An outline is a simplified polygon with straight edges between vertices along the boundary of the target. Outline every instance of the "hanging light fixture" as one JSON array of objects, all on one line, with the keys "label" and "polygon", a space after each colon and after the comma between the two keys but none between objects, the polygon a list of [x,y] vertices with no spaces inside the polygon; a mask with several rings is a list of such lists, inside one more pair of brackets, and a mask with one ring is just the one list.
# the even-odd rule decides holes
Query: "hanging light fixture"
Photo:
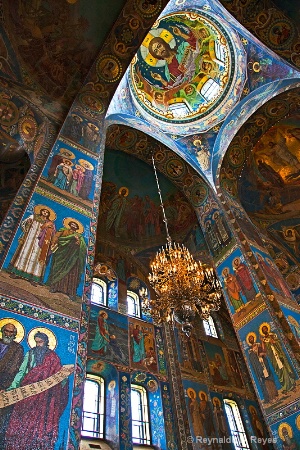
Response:
[{"label": "hanging light fixture", "polygon": [[175,321],[181,324],[184,333],[189,336],[193,327],[192,323],[197,313],[204,321],[209,318],[211,311],[217,311],[220,307],[221,291],[221,285],[219,281],[216,277],[213,269],[200,262],[195,260],[189,251],[184,245],[173,242],[169,234],[168,225],[161,194],[154,158],[152,154],[152,161],[163,214],[163,221],[165,224],[167,236],[167,243],[156,254],[150,265],[151,272],[149,275],[149,281],[156,294],[156,299],[152,300],[145,296],[143,298],[142,308],[146,313],[150,314],[155,324],[161,324],[166,322],[170,322],[174,324]]}]

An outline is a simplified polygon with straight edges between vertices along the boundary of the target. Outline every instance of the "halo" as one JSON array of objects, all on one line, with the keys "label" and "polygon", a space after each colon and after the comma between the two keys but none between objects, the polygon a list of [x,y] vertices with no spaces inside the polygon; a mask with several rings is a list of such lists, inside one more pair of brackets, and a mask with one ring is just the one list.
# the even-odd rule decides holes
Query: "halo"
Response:
[{"label": "halo", "polygon": [[43,205],[39,204],[34,207],[34,213],[36,214],[40,214],[40,211],[44,209],[48,210],[50,214],[49,217],[50,220],[55,220],[57,216],[53,209],[49,208],[50,207]]},{"label": "halo", "polygon": [[75,158],[75,154],[73,152],[66,148],[60,148],[59,153],[64,156],[70,159],[74,159]]},{"label": "halo", "polygon": [[221,402],[219,398],[217,397],[213,397],[212,401],[214,405],[218,404],[218,406],[221,406]]},{"label": "halo", "polygon": [[93,123],[90,122],[86,125],[91,126],[91,125],[96,129],[94,130],[99,131],[99,127],[98,127]]},{"label": "halo", "polygon": [[263,326],[266,326],[268,329],[268,333],[269,333],[271,328],[269,323],[265,322],[264,322],[260,325],[259,329],[259,333],[263,336],[262,329]]},{"label": "halo", "polygon": [[16,337],[15,337],[14,341],[18,343],[20,343],[24,338],[25,333],[25,329],[23,325],[17,320],[12,318],[2,318],[0,321],[0,330],[1,330],[3,326],[9,323],[14,325],[16,327],[17,331]]},{"label": "halo", "polygon": [[187,391],[186,391],[189,398],[193,398],[191,397],[191,393],[194,393],[194,395],[193,399],[196,399],[196,393],[194,389],[192,388],[187,388]]},{"label": "halo", "polygon": [[78,228],[77,232],[81,234],[83,233],[84,229],[83,225],[77,220],[73,218],[69,217],[68,217],[63,220],[63,224],[66,228],[70,229],[69,224],[70,221],[75,223],[77,224],[79,228]]},{"label": "halo", "polygon": [[297,427],[300,431],[300,415],[298,415],[295,421]]},{"label": "halo", "polygon": [[29,332],[27,337],[28,345],[32,348],[36,346],[35,339],[34,341],[34,336],[37,332],[41,332],[47,335],[49,339],[49,349],[53,350],[56,348],[57,344],[57,339],[55,335],[50,329],[43,327],[38,327],[34,328]]},{"label": "halo", "polygon": [[254,338],[254,343],[256,342],[257,338],[257,336],[255,332],[252,332],[248,333],[246,337],[246,343],[247,341],[248,345],[253,345],[251,344],[250,344],[249,339],[250,336],[253,336]]},{"label": "halo", "polygon": [[257,414],[257,412],[256,408],[252,405],[249,406],[249,411],[252,416],[252,412],[253,413]]},{"label": "halo", "polygon": [[83,120],[79,115],[73,113],[73,114],[70,115],[74,118],[76,117],[79,118],[80,122],[84,121]]},{"label": "halo", "polygon": [[102,310],[100,310],[98,314],[99,315],[103,313],[105,314],[105,318],[108,318],[108,313],[106,311]]},{"label": "halo", "polygon": [[234,257],[232,261],[232,265],[233,265],[235,260],[239,260],[238,261],[239,264],[241,260],[240,261],[240,257],[236,256],[237,257]]},{"label": "halo", "polygon": [[296,326],[300,326],[299,325],[297,321],[294,316],[289,315],[288,317],[287,315],[287,320],[292,324]]},{"label": "halo", "polygon": [[282,429],[285,428],[287,429],[289,438],[292,438],[293,436],[293,432],[291,427],[288,423],[284,422],[280,424],[278,428],[278,433],[280,437],[284,442],[285,440],[285,439],[282,433]]},{"label": "halo", "polygon": [[118,192],[121,196],[122,189],[123,190],[127,191],[126,192],[124,196],[127,197],[129,193],[129,192],[128,188],[123,186],[123,187],[120,188]]},{"label": "halo", "polygon": [[116,382],[115,380],[111,380],[108,385],[108,390],[113,389],[116,387]]},{"label": "halo", "polygon": [[229,267],[224,267],[222,271],[222,275],[224,278],[224,272],[227,268],[228,271],[228,274],[230,274],[230,270]]},{"label": "halo", "polygon": [[169,30],[162,28],[155,29],[151,29],[148,33],[141,45],[140,49],[141,55],[144,60],[149,66],[154,67],[161,67],[165,66],[166,62],[165,60],[161,60],[156,58],[150,54],[149,49],[149,45],[153,38],[160,37],[173,48],[176,46],[176,41],[174,37]]},{"label": "halo", "polygon": [[94,167],[90,162],[83,159],[79,159],[78,161],[80,165],[84,167],[86,169],[90,170],[94,170]]},{"label": "halo", "polygon": [[147,386],[150,392],[156,392],[158,388],[158,384],[156,380],[151,379],[147,382]]},{"label": "halo", "polygon": [[202,391],[199,391],[198,395],[201,401],[201,394],[204,394],[205,395],[205,399],[207,402],[208,398],[207,393],[206,392],[201,390]]}]

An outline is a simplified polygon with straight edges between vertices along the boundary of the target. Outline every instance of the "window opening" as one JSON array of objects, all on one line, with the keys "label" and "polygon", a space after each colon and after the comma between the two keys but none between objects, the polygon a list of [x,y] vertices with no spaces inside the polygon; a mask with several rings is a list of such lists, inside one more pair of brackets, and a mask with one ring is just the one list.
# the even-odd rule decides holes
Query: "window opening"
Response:
[{"label": "window opening", "polygon": [[234,400],[224,399],[225,409],[231,433],[234,446],[236,450],[243,449],[250,449],[249,443],[247,438],[241,417],[237,403]]},{"label": "window opening", "polygon": [[91,291],[91,303],[98,305],[102,305],[106,306],[107,302],[106,300],[107,298],[107,285],[105,281],[99,278],[93,278],[92,286]]},{"label": "window opening", "polygon": [[140,301],[139,296],[135,293],[131,291],[127,291],[127,309],[128,315],[140,318],[141,316]]},{"label": "window opening", "polygon": [[82,435],[85,436],[100,438],[104,439],[104,382],[103,378],[88,374],[85,381],[84,390],[83,406],[82,427]]},{"label": "window opening", "polygon": [[131,401],[132,423],[132,439],[133,443],[151,445],[150,434],[150,428],[148,408],[148,400],[147,393],[146,389],[141,386],[137,385],[132,385],[131,390]]},{"label": "window opening", "polygon": [[207,320],[203,320],[203,323],[206,335],[211,336],[217,338],[218,338],[218,336],[214,321],[212,317],[210,315],[209,318]]}]

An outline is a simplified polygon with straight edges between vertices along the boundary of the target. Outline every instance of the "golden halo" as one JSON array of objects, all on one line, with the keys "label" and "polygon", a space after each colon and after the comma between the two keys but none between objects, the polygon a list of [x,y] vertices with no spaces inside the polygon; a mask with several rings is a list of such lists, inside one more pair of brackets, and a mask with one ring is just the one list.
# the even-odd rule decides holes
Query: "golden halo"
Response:
[{"label": "golden halo", "polygon": [[224,276],[224,271],[227,270],[228,270],[228,274],[230,274],[230,269],[228,267],[224,267],[222,271],[222,276]]},{"label": "golden halo", "polygon": [[233,268],[234,266],[234,261],[238,260],[238,263],[240,263],[241,259],[240,261],[240,257],[234,257],[232,261]]},{"label": "golden halo", "polygon": [[56,348],[57,344],[57,339],[55,335],[52,331],[47,328],[43,327],[37,327],[35,328],[34,328],[29,332],[27,337],[28,345],[32,348],[36,346],[35,339],[34,341],[34,336],[37,332],[41,332],[47,335],[49,339],[49,349],[53,350]]},{"label": "golden halo", "polygon": [[121,193],[124,189],[126,192],[124,196],[125,197],[127,197],[129,193],[129,192],[128,188],[123,186],[123,187],[120,188],[118,192],[121,196]]},{"label": "golden halo", "polygon": [[38,215],[39,215],[41,210],[44,209],[48,210],[50,214],[49,217],[50,220],[55,220],[57,216],[56,217],[56,213],[52,209],[47,206],[39,204],[34,207],[34,213]]},{"label": "golden halo", "polygon": [[216,405],[221,406],[221,402],[219,398],[217,397],[213,397],[212,401],[214,405]]},{"label": "golden halo", "polygon": [[288,317],[287,315],[287,320],[292,324],[297,327],[298,326],[299,326],[298,322],[297,321],[293,316],[289,315]]},{"label": "golden halo", "polygon": [[257,415],[257,413],[256,408],[252,405],[249,406],[249,411],[251,415],[254,413]]},{"label": "golden halo", "polygon": [[90,122],[86,125],[91,126],[91,125],[96,129],[94,130],[99,131],[99,128],[94,124]]},{"label": "golden halo", "polygon": [[[192,399],[196,399],[196,393],[194,389],[192,388],[187,388],[187,393],[188,397]],[[194,395],[194,397],[191,397],[191,393],[195,394]]]},{"label": "golden halo", "polygon": [[300,431],[300,415],[298,415],[295,421],[297,427]]},{"label": "golden halo", "polygon": [[90,162],[83,159],[79,159],[78,161],[80,165],[84,167],[86,169],[90,170],[94,170],[94,167]]},{"label": "golden halo", "polygon": [[115,380],[111,380],[108,385],[108,390],[114,389],[116,386],[116,382]]},{"label": "golden halo", "polygon": [[108,316],[108,315],[106,311],[102,310],[100,310],[98,314],[98,315],[102,315],[103,312],[104,314],[104,318],[106,318],[107,320]]},{"label": "golden halo", "polygon": [[77,220],[73,218],[69,217],[68,217],[63,220],[63,224],[66,228],[70,229],[69,224],[69,222],[73,222],[77,224],[79,228],[78,228],[77,232],[81,234],[83,233],[84,229],[83,225]]},{"label": "golden halo", "polygon": [[25,329],[23,325],[17,320],[12,318],[2,318],[0,321],[0,330],[1,330],[3,326],[9,323],[15,326],[17,330],[17,332],[16,336],[14,340],[15,342],[20,343],[24,338],[25,333]]},{"label": "golden halo", "polygon": [[268,333],[270,333],[270,328],[271,328],[269,323],[265,322],[264,322],[260,325],[259,330],[260,335],[264,336],[263,335],[262,331],[262,327],[266,326],[268,329]]},{"label": "golden halo", "polygon": [[204,394],[205,395],[205,399],[207,402],[208,398],[207,393],[203,391],[199,391],[198,395],[201,401],[201,394]]},{"label": "golden halo", "polygon": [[59,152],[64,156],[70,159],[74,159],[75,157],[74,153],[68,149],[66,148],[60,148]]},{"label": "golden halo", "polygon": [[260,63],[258,62],[254,62],[253,65],[253,71],[256,72],[260,72],[261,68],[260,70]]},{"label": "golden halo", "polygon": [[246,343],[247,341],[248,345],[252,345],[249,343],[249,337],[252,336],[254,337],[254,343],[256,342],[257,338],[257,336],[255,332],[252,332],[248,333],[246,337]]},{"label": "golden halo", "polygon": [[158,384],[156,380],[150,379],[147,383],[148,388],[150,392],[154,392],[157,391],[158,387]]},{"label": "golden halo", "polygon": [[293,436],[293,432],[291,427],[288,423],[284,422],[280,424],[278,428],[278,433],[280,437],[284,442],[285,440],[285,439],[282,433],[282,429],[285,428],[287,429],[289,438],[292,438]]}]

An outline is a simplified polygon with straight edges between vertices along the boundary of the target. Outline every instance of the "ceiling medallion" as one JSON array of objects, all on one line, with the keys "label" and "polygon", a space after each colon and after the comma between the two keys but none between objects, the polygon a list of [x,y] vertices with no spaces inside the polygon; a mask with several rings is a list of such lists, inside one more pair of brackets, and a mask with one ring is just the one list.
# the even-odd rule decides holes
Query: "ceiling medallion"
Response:
[{"label": "ceiling medallion", "polygon": [[230,97],[234,85],[234,97],[239,96],[245,78],[237,73],[243,68],[235,64],[239,51],[244,55],[244,51],[230,38],[229,33],[221,22],[211,15],[202,11],[201,15],[195,12],[179,12],[168,15],[156,21],[153,27],[148,33],[131,64],[130,73],[130,85],[136,107],[147,118],[156,119],[165,124],[164,128],[170,131],[176,130],[176,125],[186,125],[201,120],[201,131],[211,128],[225,116],[236,101]]}]

